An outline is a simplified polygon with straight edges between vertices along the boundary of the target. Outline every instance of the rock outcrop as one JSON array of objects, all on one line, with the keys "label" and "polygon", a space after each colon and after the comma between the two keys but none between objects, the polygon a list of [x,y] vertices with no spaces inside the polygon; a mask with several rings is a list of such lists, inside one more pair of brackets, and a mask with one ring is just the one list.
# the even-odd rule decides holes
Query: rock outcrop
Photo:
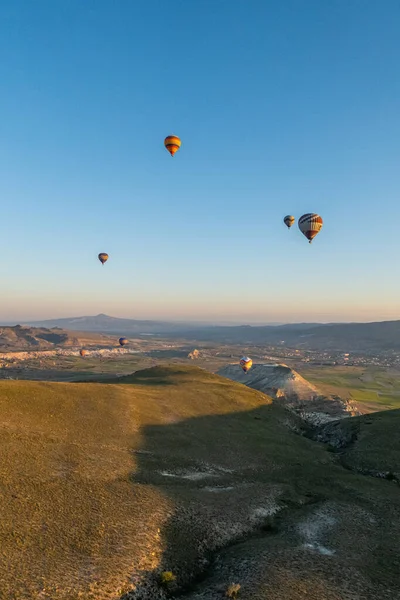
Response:
[{"label": "rock outcrop", "polygon": [[306,421],[313,425],[320,425],[327,422],[357,414],[357,412],[351,403],[336,396],[327,397],[322,395],[317,388],[288,366],[284,364],[262,364],[256,363],[246,375],[238,365],[229,365],[219,370],[218,374],[229,379],[242,383],[247,386],[260,391],[282,402],[286,407],[295,412]]}]

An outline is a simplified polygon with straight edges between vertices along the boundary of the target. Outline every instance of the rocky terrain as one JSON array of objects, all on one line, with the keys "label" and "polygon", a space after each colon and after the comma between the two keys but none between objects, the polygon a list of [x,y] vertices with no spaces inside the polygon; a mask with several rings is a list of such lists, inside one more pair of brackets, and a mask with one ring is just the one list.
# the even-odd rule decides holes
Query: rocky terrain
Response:
[{"label": "rocky terrain", "polygon": [[244,373],[237,363],[220,368],[218,374],[260,391],[280,401],[288,408],[294,411],[305,420],[311,424],[316,425],[357,414],[357,410],[349,400],[344,400],[336,396],[325,396],[319,392],[317,388],[288,366],[284,364],[264,364],[256,363],[248,373]]},{"label": "rocky terrain", "polygon": [[89,345],[110,343],[111,339],[99,334],[73,332],[57,328],[50,329],[42,327],[39,328],[21,325],[17,325],[12,327],[0,326],[0,353],[5,353],[15,351],[26,351],[49,350],[57,348],[68,348],[90,344]]},{"label": "rocky terrain", "polygon": [[[9,364],[23,362],[27,360],[52,358],[53,357],[57,357],[80,356],[80,348],[75,347],[70,349],[58,348],[54,350],[47,350],[12,352],[0,352],[0,365],[1,367],[3,362]],[[85,357],[101,357],[114,356],[137,353],[138,351],[133,349],[120,347],[98,348],[90,350],[87,348]]]}]

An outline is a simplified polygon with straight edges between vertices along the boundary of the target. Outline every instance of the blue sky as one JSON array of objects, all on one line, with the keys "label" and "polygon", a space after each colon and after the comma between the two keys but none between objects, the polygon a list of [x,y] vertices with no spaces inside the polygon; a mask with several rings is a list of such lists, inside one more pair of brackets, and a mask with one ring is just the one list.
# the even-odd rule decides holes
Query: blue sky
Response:
[{"label": "blue sky", "polygon": [[[0,265],[2,287],[0,317],[2,321],[102,313],[137,318],[194,319],[257,322],[372,320],[400,318],[399,237],[400,203],[400,4],[396,1],[322,0],[234,0],[146,0],[67,0],[3,0],[0,10],[0,186],[3,260]],[[289,232],[281,221],[286,214],[300,215],[317,211],[324,219],[324,229],[310,246],[295,225]],[[172,160],[162,145],[165,135],[179,134],[183,147]],[[98,252],[108,252],[111,258],[103,268],[97,260]]]}]

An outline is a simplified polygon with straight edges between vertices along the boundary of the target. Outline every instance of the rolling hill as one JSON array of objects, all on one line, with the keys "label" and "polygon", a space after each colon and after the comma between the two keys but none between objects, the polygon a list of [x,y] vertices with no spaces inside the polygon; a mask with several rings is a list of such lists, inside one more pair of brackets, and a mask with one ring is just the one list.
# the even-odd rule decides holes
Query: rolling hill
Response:
[{"label": "rolling hill", "polygon": [[[288,600],[399,599],[399,553],[395,551],[400,535],[399,489],[396,483],[354,473],[337,462],[337,456],[323,445],[292,432],[298,418],[260,392],[194,367],[173,366],[148,369],[109,383],[55,383],[0,380],[0,453],[2,457],[0,473],[0,598],[68,600],[140,600],[164,598],[176,589],[190,599],[218,599],[231,581],[242,584],[242,598]],[[160,584],[160,572],[171,571],[177,578],[172,584]],[[399,447],[398,435],[384,454]]]}]

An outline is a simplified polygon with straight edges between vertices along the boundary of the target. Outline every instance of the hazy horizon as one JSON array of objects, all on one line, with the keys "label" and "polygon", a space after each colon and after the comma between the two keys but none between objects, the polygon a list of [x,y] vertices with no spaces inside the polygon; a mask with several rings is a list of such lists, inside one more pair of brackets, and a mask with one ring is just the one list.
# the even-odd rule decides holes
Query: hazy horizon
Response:
[{"label": "hazy horizon", "polygon": [[[108,1],[55,3],[5,0],[0,9],[0,40],[2,85],[0,150],[2,211],[1,314],[4,321],[38,320],[88,314],[132,315],[144,319],[256,322],[327,322],[392,320],[399,318],[400,280],[396,277],[400,247],[400,181],[399,176],[400,142],[399,3],[322,2],[287,0],[281,4],[256,0],[184,2],[112,3]],[[298,217],[307,212],[317,212],[325,219],[322,231],[310,246],[296,224],[288,231],[282,220],[287,213]],[[183,146],[172,160],[162,144],[166,134],[179,134]],[[97,260],[99,251],[111,256],[103,268]],[[166,36],[167,31],[179,31],[175,46]]]},{"label": "hazy horizon", "polygon": [[218,318],[203,319],[194,317],[185,319],[165,317],[155,317],[120,314],[95,313],[91,314],[65,314],[58,316],[46,316],[42,318],[32,317],[22,317],[11,319],[0,319],[0,326],[37,322],[58,320],[59,319],[70,319],[86,317],[94,317],[102,314],[108,317],[137,320],[163,321],[163,322],[211,325],[249,325],[253,326],[282,325],[309,323],[327,324],[334,323],[361,323],[391,321],[400,320],[399,316],[391,318],[373,319],[368,319],[362,320],[358,319],[340,320],[301,320],[303,319],[296,320],[280,321],[272,319],[264,320],[254,320],[247,318],[237,318],[227,319],[222,317]]}]

